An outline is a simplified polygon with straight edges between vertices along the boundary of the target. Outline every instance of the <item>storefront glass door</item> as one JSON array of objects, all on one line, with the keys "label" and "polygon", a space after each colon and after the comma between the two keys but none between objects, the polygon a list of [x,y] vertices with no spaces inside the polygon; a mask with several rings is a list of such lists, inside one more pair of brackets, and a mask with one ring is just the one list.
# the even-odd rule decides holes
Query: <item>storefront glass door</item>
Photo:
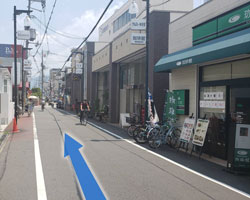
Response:
[{"label": "storefront glass door", "polygon": [[226,99],[227,95],[226,90],[226,86],[213,86],[209,87],[202,87],[200,91],[200,118],[205,118],[210,120],[209,126],[204,147],[204,152],[212,156],[218,157],[224,159],[226,159],[226,145],[227,141],[226,124]]}]

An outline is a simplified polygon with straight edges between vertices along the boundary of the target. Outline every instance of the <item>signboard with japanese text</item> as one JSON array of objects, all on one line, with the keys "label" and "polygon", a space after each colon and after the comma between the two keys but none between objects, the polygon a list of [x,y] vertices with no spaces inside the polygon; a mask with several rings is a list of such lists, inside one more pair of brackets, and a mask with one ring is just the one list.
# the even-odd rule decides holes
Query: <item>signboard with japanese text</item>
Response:
[{"label": "signboard with japanese text", "polygon": [[195,123],[195,119],[193,118],[186,118],[183,125],[182,130],[180,137],[180,141],[184,142],[189,143],[192,136]]},{"label": "signboard with japanese text", "polygon": [[177,101],[176,96],[174,92],[168,92],[166,93],[165,106],[165,116],[166,120],[175,121],[176,119],[176,115]]},{"label": "signboard with japanese text", "polygon": [[135,44],[142,45],[146,44],[146,34],[144,33],[131,33],[131,44]]},{"label": "signboard with japanese text", "polygon": [[133,19],[131,22],[131,29],[134,30],[146,30],[146,19]]},{"label": "signboard with japanese text", "polygon": [[194,134],[192,143],[195,145],[199,146],[203,146],[205,141],[206,136],[209,123],[209,120],[202,119],[198,119],[197,122]]}]

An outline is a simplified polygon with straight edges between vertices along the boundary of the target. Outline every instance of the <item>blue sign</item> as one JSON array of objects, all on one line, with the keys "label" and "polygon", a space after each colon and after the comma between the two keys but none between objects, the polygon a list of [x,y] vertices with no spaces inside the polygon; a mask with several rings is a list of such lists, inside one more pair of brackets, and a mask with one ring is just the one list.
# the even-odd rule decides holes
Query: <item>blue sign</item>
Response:
[{"label": "blue sign", "polygon": [[[6,44],[0,44],[0,57],[11,58],[15,57],[14,56],[14,45]],[[22,56],[22,47],[21,45],[17,45],[17,58],[21,58]]]}]

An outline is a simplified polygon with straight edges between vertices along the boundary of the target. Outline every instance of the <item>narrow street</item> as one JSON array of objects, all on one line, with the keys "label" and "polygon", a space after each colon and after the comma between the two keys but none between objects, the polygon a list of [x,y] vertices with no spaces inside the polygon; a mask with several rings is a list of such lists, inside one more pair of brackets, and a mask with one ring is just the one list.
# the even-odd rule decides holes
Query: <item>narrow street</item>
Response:
[{"label": "narrow street", "polygon": [[[65,112],[47,107],[43,113],[38,106],[34,112],[39,145],[47,199],[51,200],[56,199],[83,199],[80,187],[70,160],[63,157],[64,151],[64,142],[63,136],[66,132],[84,146],[80,150],[82,155],[86,160],[104,193],[107,199],[195,199],[199,200],[214,199],[249,199],[249,195],[245,195],[216,183],[191,172],[147,151],[144,149],[132,144],[126,140],[119,139],[88,124],[86,127],[79,124],[79,120],[74,116]],[[25,117],[23,122],[20,128],[21,132],[9,136],[0,154],[0,200],[18,199],[20,200],[35,199],[40,195],[36,185],[37,178],[36,173],[34,147],[34,136],[32,126],[32,117]]]}]

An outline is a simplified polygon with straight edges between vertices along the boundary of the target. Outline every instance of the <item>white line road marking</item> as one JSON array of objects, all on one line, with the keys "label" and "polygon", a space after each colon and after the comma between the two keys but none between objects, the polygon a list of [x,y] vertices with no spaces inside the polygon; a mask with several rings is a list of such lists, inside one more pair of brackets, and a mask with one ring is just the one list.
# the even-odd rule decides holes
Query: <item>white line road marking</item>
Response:
[{"label": "white line road marking", "polygon": [[36,125],[35,120],[35,116],[33,111],[32,115],[33,119],[33,125],[34,143],[35,160],[36,174],[37,192],[37,196],[38,200],[47,200],[46,190],[45,185],[43,172],[41,158],[40,154],[38,138],[37,133]]},{"label": "white line road marking", "polygon": [[[216,180],[198,172],[191,169],[174,161],[167,158],[159,154],[145,148],[131,141],[113,133],[95,124],[88,121],[88,125],[89,124],[97,128],[98,129],[103,131],[117,138],[127,142],[145,151],[158,157],[175,165],[183,169],[201,177],[212,182],[224,187],[241,195],[246,197],[250,199],[250,194],[244,192],[233,187]],[[71,114],[73,114],[66,111],[63,112]]]}]

